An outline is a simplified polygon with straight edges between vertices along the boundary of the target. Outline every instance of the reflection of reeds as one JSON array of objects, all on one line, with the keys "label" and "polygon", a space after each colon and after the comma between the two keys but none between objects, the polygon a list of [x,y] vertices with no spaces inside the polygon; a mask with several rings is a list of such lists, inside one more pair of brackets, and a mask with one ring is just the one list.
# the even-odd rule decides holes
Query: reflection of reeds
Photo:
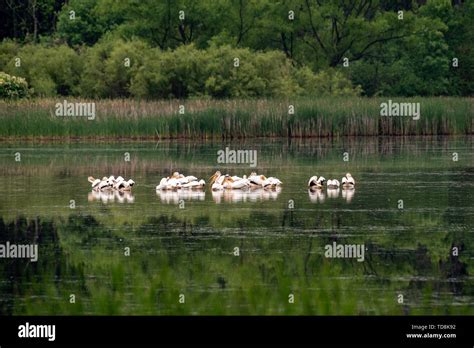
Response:
[{"label": "reflection of reeds", "polygon": [[[148,175],[169,175],[175,171],[181,171],[185,168],[192,173],[199,172],[212,173],[217,166],[216,155],[218,151],[230,143],[177,141],[164,140],[157,143],[149,142],[148,146],[135,148],[135,143],[117,143],[112,145],[101,143],[94,144],[94,150],[88,151],[92,145],[88,143],[76,143],[65,149],[62,144],[22,145],[23,158],[21,163],[13,163],[13,151],[7,150],[10,157],[3,157],[0,161],[0,175],[53,175],[63,177],[78,175],[92,175],[100,177],[111,174],[134,178],[138,172]],[[411,137],[345,137],[338,140],[328,138],[286,139],[269,139],[264,142],[246,139],[234,140],[231,144],[231,148],[248,148],[257,150],[259,159],[259,168],[263,169],[271,167],[278,163],[287,167],[299,164],[314,164],[315,158],[321,164],[323,160],[325,165],[345,168],[348,164],[341,160],[343,152],[347,152],[351,161],[357,157],[357,162],[350,162],[351,168],[365,168],[379,163],[379,159],[385,156],[409,156],[415,160],[402,163],[398,161],[393,162],[394,167],[406,167],[423,165],[430,166],[438,166],[436,162],[430,161],[433,148],[439,148],[451,157],[452,150],[461,144],[470,150],[474,147],[473,137],[436,137],[428,136],[415,139]],[[128,149],[133,155],[131,161],[126,163],[123,159],[123,152],[116,149]],[[237,165],[236,170],[245,172],[249,167]],[[234,171],[229,166],[220,169]]]},{"label": "reflection of reeds", "polygon": [[[24,138],[87,137],[97,138],[152,139],[182,138],[197,139],[224,139],[266,137],[288,137],[292,138],[354,136],[395,135],[433,135],[472,134],[474,129],[474,104],[472,98],[422,98],[398,100],[402,102],[421,102],[421,118],[416,121],[408,117],[380,117],[380,103],[387,101],[380,98],[338,98],[279,100],[191,100],[145,101],[124,99],[104,100],[95,101],[97,115],[95,120],[88,120],[84,117],[54,117],[55,103],[63,101],[59,99],[51,99],[25,100],[13,102],[0,101],[0,137],[7,138],[20,137]],[[295,108],[295,115],[288,115],[288,107],[291,103]],[[179,104],[185,105],[185,114],[179,114]],[[93,100],[80,100],[88,102]]]},{"label": "reflection of reeds", "polygon": [[[22,217],[0,221],[0,241],[8,240],[15,243],[36,242],[40,247],[39,262],[34,265],[18,258],[0,262],[0,273],[4,277],[0,286],[0,313],[11,315],[338,315],[401,315],[405,309],[411,315],[430,315],[443,314],[472,315],[472,278],[465,277],[473,266],[468,253],[464,258],[450,257],[446,251],[460,242],[459,232],[443,233],[441,238],[433,238],[418,213],[403,218],[413,226],[406,238],[394,233],[372,233],[338,236],[339,243],[363,243],[368,246],[364,263],[358,263],[351,259],[329,259],[324,257],[324,247],[335,240],[329,233],[322,233],[332,224],[330,219],[318,219],[319,236],[315,238],[312,223],[303,235],[281,231],[276,239],[273,231],[279,231],[274,209],[267,215],[254,215],[272,231],[268,234],[262,233],[250,238],[210,226],[202,216],[213,214],[209,211],[199,211],[201,219],[190,225],[188,218],[174,209],[174,213],[155,214],[133,229],[111,228],[97,220],[93,215],[67,214],[64,219],[40,217],[28,220]],[[410,300],[404,308],[393,298],[401,290]],[[366,220],[358,222],[362,229],[374,220],[371,212],[365,212]],[[184,293],[191,306],[182,306],[177,300],[179,293]],[[462,239],[467,251],[472,243],[472,235],[467,233]],[[74,305],[65,300],[73,292],[81,301]],[[289,306],[286,302],[290,292],[296,294],[297,301]],[[132,257],[123,257],[124,246],[129,246],[134,253]],[[241,257],[232,256],[231,252],[236,245],[240,246]],[[232,222],[245,218],[233,213]],[[438,216],[436,222],[450,225]],[[464,301],[452,305],[460,297]],[[244,229],[255,229],[252,224]]]}]

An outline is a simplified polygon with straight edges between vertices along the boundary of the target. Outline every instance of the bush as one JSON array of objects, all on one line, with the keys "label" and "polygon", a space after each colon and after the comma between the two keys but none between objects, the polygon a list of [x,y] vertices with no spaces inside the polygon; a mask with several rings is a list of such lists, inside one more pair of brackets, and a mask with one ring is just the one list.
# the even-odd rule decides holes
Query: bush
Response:
[{"label": "bush", "polygon": [[[8,60],[6,54],[2,59],[7,62],[2,69],[8,73],[23,77],[29,82],[34,91],[34,95],[46,97],[60,95],[73,95],[77,94],[77,85],[79,82],[82,68],[81,59],[74,50],[66,46],[61,46],[49,47],[41,45],[25,45],[15,52],[11,49],[4,52],[10,52],[10,56]],[[21,59],[19,68],[15,66],[15,58]]]},{"label": "bush", "polygon": [[[132,78],[137,74],[143,64],[144,56],[149,50],[147,44],[139,40],[134,40],[126,42],[122,40],[112,40],[108,39],[100,42],[85,51],[84,58],[85,65],[82,78],[80,84],[80,92],[82,96],[97,98],[114,97],[128,97],[131,95],[130,88]],[[126,66],[125,61],[127,57],[130,61],[130,66]]]},{"label": "bush", "polygon": [[22,98],[30,96],[29,95],[28,85],[25,79],[20,77],[12,76],[3,72],[0,72],[0,98],[11,99],[15,99]]},{"label": "bush", "polygon": [[346,77],[338,70],[330,68],[322,70],[316,74],[312,72],[312,70],[304,66],[303,68],[299,69],[296,74],[301,90],[300,94],[310,96],[358,96],[362,94],[362,89],[359,85],[354,87],[350,79]]},{"label": "bush", "polygon": [[[255,52],[245,48],[235,48],[229,45],[219,46],[212,44],[208,49],[198,49],[193,45],[183,45],[173,50],[162,51],[158,48],[150,48],[148,44],[138,39],[127,41],[109,35],[91,47],[85,47],[75,50],[67,46],[27,45],[20,47],[14,43],[5,41],[0,44],[0,69],[7,73],[26,78],[34,90],[36,96],[72,95],[93,98],[110,98],[133,97],[153,99],[199,97],[230,98],[287,97],[301,95],[327,96],[360,95],[360,87],[354,87],[349,79],[336,69],[323,70],[316,74],[306,67],[295,67],[283,53],[278,51]],[[15,67],[15,57],[21,58],[21,67]],[[239,59],[239,67],[234,66],[236,57]],[[130,59],[130,66],[126,65],[126,58]]]}]

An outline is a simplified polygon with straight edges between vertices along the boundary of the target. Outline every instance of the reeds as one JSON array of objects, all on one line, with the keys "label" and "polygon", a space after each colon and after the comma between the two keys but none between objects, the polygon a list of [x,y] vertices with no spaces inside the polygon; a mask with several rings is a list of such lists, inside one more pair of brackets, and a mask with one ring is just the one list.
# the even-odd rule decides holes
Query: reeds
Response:
[{"label": "reeds", "polygon": [[[419,102],[421,106],[421,116],[419,121],[407,116],[391,117],[380,116],[380,104],[389,98],[328,97],[315,99],[302,98],[294,100],[213,100],[207,99],[182,101],[178,100],[150,101],[127,99],[101,100],[76,100],[68,99],[68,102],[96,102],[96,116],[94,120],[89,120],[85,117],[55,117],[55,104],[64,99],[37,99],[9,102],[0,100],[0,138],[113,138],[136,139],[172,139],[176,138],[197,139],[229,139],[267,137],[284,137],[293,138],[394,135],[451,135],[472,134],[474,129],[474,103],[472,98],[418,98],[397,100],[401,102]],[[294,106],[295,114],[289,114],[289,104]],[[184,106],[184,113],[180,113],[180,105]]]}]

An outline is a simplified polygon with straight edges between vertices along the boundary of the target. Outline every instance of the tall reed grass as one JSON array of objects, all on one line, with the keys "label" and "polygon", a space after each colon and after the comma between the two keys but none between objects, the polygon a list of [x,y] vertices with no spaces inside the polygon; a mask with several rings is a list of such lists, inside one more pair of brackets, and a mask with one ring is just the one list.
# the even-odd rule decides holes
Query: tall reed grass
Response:
[{"label": "tall reed grass", "polygon": [[[287,137],[291,138],[392,135],[450,135],[473,134],[474,126],[474,98],[417,98],[397,100],[401,102],[419,102],[421,106],[421,116],[419,120],[414,120],[410,117],[380,117],[380,104],[389,98],[328,97],[313,99],[305,98],[293,100],[212,100],[208,99],[179,101],[180,100],[152,101],[124,99],[104,100],[76,100],[68,99],[68,102],[96,102],[96,118],[88,121],[86,117],[55,117],[55,104],[64,99],[38,99],[15,101],[0,101],[0,138],[73,138],[77,137],[142,139],[146,138],[161,139],[186,138],[191,139],[224,139],[270,137]],[[289,105],[294,105],[295,114],[289,114]],[[184,114],[180,114],[179,105],[185,105]]]}]

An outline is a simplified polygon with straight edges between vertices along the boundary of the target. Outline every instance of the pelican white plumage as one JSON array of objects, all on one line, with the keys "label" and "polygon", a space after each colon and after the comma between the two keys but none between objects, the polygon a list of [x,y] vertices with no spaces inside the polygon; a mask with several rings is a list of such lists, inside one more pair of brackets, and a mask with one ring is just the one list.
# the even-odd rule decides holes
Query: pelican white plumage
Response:
[{"label": "pelican white plumage", "polygon": [[210,178],[211,189],[214,191],[219,191],[225,189],[244,189],[250,187],[250,182],[244,174],[243,178],[236,176],[230,176],[229,174],[223,175],[220,171],[216,171]]},{"label": "pelican white plumage", "polygon": [[156,186],[156,190],[165,190],[166,188],[166,186],[168,178],[162,178],[159,184],[159,185]]},{"label": "pelican white plumage", "polygon": [[327,180],[327,188],[330,189],[338,189],[340,186],[340,182],[336,179],[331,179]]},{"label": "pelican white plumage", "polygon": [[221,184],[217,182],[214,182],[211,187],[212,191],[219,191],[224,190],[224,186]]},{"label": "pelican white plumage", "polygon": [[179,179],[180,178],[173,177],[173,176],[169,178],[166,183],[166,189],[169,190],[175,190],[181,187],[181,183]]},{"label": "pelican white plumage", "polygon": [[199,181],[197,177],[190,175],[192,176],[187,176],[184,178],[188,181],[186,182],[189,183],[196,181]]},{"label": "pelican white plumage", "polygon": [[91,184],[92,189],[96,191],[98,190],[98,185],[100,184],[101,180],[99,179],[95,179],[94,177],[90,176],[89,175],[88,180]]},{"label": "pelican white plumage", "polygon": [[273,177],[269,177],[263,181],[262,186],[266,189],[273,189],[277,187],[282,185],[282,182],[277,178]]},{"label": "pelican white plumage", "polygon": [[97,186],[99,190],[107,190],[111,188],[111,184],[108,179],[107,177],[103,177],[99,184]]},{"label": "pelican white plumage", "polygon": [[351,174],[349,173],[348,173],[341,179],[342,187],[345,188],[354,188],[355,186],[355,181]]},{"label": "pelican white plumage", "polygon": [[202,179],[198,181],[196,177],[196,180],[193,180],[189,182],[182,185],[182,188],[195,189],[202,189],[205,185],[205,181]]},{"label": "pelican white plumage", "polygon": [[210,177],[209,182],[211,186],[215,183],[222,185],[223,182],[225,178],[220,171],[217,171]]},{"label": "pelican white plumage", "polygon": [[316,176],[312,176],[309,180],[308,183],[308,187],[310,187],[310,189],[319,189],[323,188],[324,183],[326,180],[324,177],[320,176],[321,177]]},{"label": "pelican white plumage", "polygon": [[122,181],[120,185],[119,186],[119,191],[130,191],[133,186],[134,186],[135,182],[131,179],[127,180],[129,181]]},{"label": "pelican white plumage", "polygon": [[[244,174],[244,178],[236,177],[230,177],[230,181],[228,177],[228,179],[224,180],[224,185],[223,183],[224,188],[229,189],[244,189],[250,187],[250,182]],[[238,178],[239,179],[234,179],[234,178]]]},{"label": "pelican white plumage", "polygon": [[205,187],[205,181],[201,179],[201,180],[194,176],[185,176],[178,172],[174,172],[170,177],[162,178],[160,182],[156,187],[156,190],[168,190],[189,189],[199,189]]},{"label": "pelican white plumage", "polygon": [[133,186],[134,186],[135,182],[131,179],[125,181],[123,177],[119,176],[116,178],[112,175],[108,177],[104,177],[101,179],[96,179],[89,175],[88,180],[91,184],[93,191],[108,191],[113,190],[130,191]]},{"label": "pelican white plumage", "polygon": [[263,175],[257,175],[257,173],[256,172],[252,172],[248,178],[248,181],[249,179],[251,185],[257,186],[259,187],[263,187],[263,183],[267,178]]}]

